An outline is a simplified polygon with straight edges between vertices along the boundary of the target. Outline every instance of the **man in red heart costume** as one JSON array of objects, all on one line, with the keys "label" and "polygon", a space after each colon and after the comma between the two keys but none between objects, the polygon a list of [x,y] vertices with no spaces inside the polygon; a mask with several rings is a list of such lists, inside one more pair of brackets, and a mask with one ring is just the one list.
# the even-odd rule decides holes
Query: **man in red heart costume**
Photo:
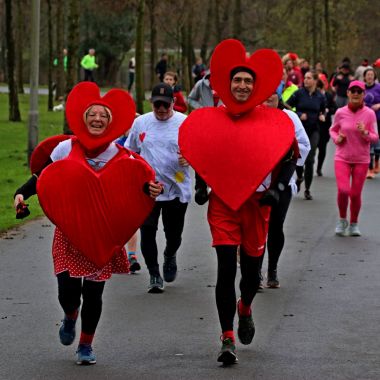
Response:
[{"label": "man in red heart costume", "polygon": [[[239,318],[238,335],[240,342],[247,345],[252,341],[255,331],[251,310],[251,304],[259,286],[259,267],[266,240],[271,205],[277,200],[283,184],[287,184],[294,171],[297,155],[294,130],[291,120],[281,111],[258,105],[274,93],[282,77],[282,65],[280,57],[272,50],[262,49],[247,58],[244,46],[238,40],[225,40],[215,48],[210,65],[212,86],[219,95],[225,106],[214,108],[203,108],[192,112],[181,126],[179,141],[181,153],[212,190],[209,195],[208,219],[218,262],[218,268],[216,290],[216,301],[222,332],[222,347],[217,360],[227,365],[237,362],[233,324],[236,311],[235,280],[237,268],[237,250],[240,245],[240,255],[241,277],[240,286],[241,296],[237,304]],[[198,189],[196,202],[204,203],[208,196],[206,191],[201,198]]]},{"label": "man in red heart costume", "polygon": [[154,172],[141,157],[113,143],[114,139],[131,127],[135,113],[134,102],[126,91],[114,89],[101,98],[99,88],[93,83],[83,82],[74,87],[67,100],[66,111],[70,128],[75,133],[75,137],[65,139],[61,136],[50,138],[40,144],[33,154],[30,167],[34,170],[32,178],[15,192],[14,206],[18,210],[25,210],[24,200],[37,192],[44,212],[56,226],[53,245],[54,270],[58,281],[58,298],[65,314],[59,333],[61,344],[71,345],[75,338],[75,326],[82,298],[83,302],[81,313],[82,328],[77,352],[78,356],[77,364],[96,364],[96,359],[92,349],[92,343],[102,308],[102,297],[105,281],[114,273],[129,273],[129,265],[124,246],[149,214],[154,205],[154,200],[162,190],[161,186],[154,182]]}]

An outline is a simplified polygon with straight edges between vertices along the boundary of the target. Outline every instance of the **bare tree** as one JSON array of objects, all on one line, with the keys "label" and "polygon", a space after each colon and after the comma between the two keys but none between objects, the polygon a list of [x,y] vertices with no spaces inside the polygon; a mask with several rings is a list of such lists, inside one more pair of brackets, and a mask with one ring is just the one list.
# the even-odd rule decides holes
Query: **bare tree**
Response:
[{"label": "bare tree", "polygon": [[17,13],[16,22],[17,26],[16,31],[17,61],[16,59],[17,67],[17,73],[18,93],[24,94],[23,77],[23,33],[25,32],[24,28],[25,28],[23,12],[23,5],[24,5],[22,0],[16,0],[17,9]]},{"label": "bare tree", "polygon": [[242,29],[242,22],[241,18],[242,16],[241,1],[239,0],[235,0],[234,2],[233,21],[233,37],[239,39],[241,39]]},{"label": "bare tree", "polygon": [[8,78],[9,100],[9,121],[21,121],[21,114],[20,114],[16,80],[15,79],[15,45],[13,31],[12,0],[5,0],[6,16],[6,30],[7,52],[7,60]]},{"label": "bare tree", "polygon": [[64,6],[62,1],[57,1],[56,4],[56,49],[57,65],[55,69],[56,77],[56,86],[55,99],[57,100],[64,95],[65,81],[65,71],[63,51],[64,45],[64,11],[63,6]]},{"label": "bare tree", "polygon": [[157,0],[148,0],[148,4],[150,24],[150,86],[152,89],[156,81],[155,66],[157,62],[158,58],[157,39],[157,32],[156,19],[157,13],[156,8],[157,4]]},{"label": "bare tree", "polygon": [[51,0],[47,0],[47,7],[48,29],[48,111],[52,111],[53,109],[53,79],[52,75],[53,67],[53,38],[52,33],[53,35],[52,18],[52,2]]},{"label": "bare tree", "polygon": [[138,0],[137,17],[136,40],[136,98],[137,112],[141,114],[144,112],[143,103],[145,99],[144,82],[144,22],[145,4],[145,0]]},{"label": "bare tree", "polygon": [[[68,95],[78,80],[78,71],[79,61],[78,57],[79,49],[79,20],[80,22],[79,2],[75,0],[70,0],[69,4],[68,21],[68,51],[67,62],[66,81],[66,85],[65,98],[66,100]],[[69,127],[67,123],[66,117],[65,116],[63,130],[64,134],[73,134]]]}]

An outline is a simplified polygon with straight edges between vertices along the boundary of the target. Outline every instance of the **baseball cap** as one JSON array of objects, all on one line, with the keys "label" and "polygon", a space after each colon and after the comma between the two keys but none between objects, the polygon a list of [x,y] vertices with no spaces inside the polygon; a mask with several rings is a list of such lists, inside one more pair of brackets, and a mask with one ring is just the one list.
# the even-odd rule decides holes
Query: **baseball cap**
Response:
[{"label": "baseball cap", "polygon": [[169,103],[173,102],[173,91],[172,87],[167,84],[163,83],[161,83],[157,85],[152,89],[151,98],[152,103],[153,102],[158,101],[163,101]]},{"label": "baseball cap", "polygon": [[355,81],[351,81],[348,88],[349,89],[353,87],[358,87],[362,89],[363,90],[365,90],[365,86],[364,82],[357,80],[353,80]]}]

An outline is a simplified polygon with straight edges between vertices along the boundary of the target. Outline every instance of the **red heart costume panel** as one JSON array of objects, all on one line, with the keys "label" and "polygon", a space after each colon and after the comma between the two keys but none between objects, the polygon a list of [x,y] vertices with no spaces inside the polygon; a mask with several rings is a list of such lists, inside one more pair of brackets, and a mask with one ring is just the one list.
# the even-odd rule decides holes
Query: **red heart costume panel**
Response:
[{"label": "red heart costume panel", "polygon": [[30,169],[32,174],[40,172],[44,168],[46,163],[50,157],[51,154],[55,147],[61,142],[72,137],[73,136],[67,135],[58,135],[47,138],[39,143],[33,151],[30,161]]},{"label": "red heart costume panel", "polygon": [[237,210],[254,192],[290,148],[295,138],[294,128],[291,120],[284,112],[264,106],[260,106],[238,118],[232,116],[224,107],[214,108],[210,107],[194,110],[186,119],[179,129],[179,145],[182,154],[194,169],[206,182],[224,203],[232,209]]},{"label": "red heart costume panel", "polygon": [[[135,104],[128,92],[120,89],[112,89],[106,93],[102,98],[100,94],[100,90],[96,84],[91,82],[81,82],[75,86],[68,96],[66,104],[66,116],[70,128],[77,137],[86,150],[93,150],[102,146],[118,138],[130,128],[135,117]],[[91,135],[88,131],[84,121],[84,113],[90,106],[95,104],[106,106],[112,112],[112,121],[104,133],[98,136]]]},{"label": "red heart costume panel", "polygon": [[[244,46],[240,41],[233,39],[227,39],[218,44],[213,53],[210,64],[210,69],[211,75],[210,79],[212,87],[217,93],[229,111],[233,114],[240,114],[248,111],[260,104],[271,96],[275,91],[281,80],[283,73],[283,65],[280,57],[275,51],[268,49],[260,49],[248,57]],[[253,92],[249,99],[243,103],[237,102],[230,92],[231,82],[230,74],[233,69],[241,66],[246,67],[252,70],[255,74],[255,80]]]},{"label": "red heart costume panel", "polygon": [[141,225],[150,213],[154,205],[154,201],[142,191],[144,184],[154,179],[154,172],[147,163],[136,155],[136,159],[131,159],[126,151],[122,147],[120,152],[99,171],[95,171],[88,165],[78,144],[73,144],[73,148],[68,158],[53,163],[43,170],[37,184],[37,191],[42,208],[48,217],[67,237],[75,248],[99,268],[103,268],[126,243]]}]

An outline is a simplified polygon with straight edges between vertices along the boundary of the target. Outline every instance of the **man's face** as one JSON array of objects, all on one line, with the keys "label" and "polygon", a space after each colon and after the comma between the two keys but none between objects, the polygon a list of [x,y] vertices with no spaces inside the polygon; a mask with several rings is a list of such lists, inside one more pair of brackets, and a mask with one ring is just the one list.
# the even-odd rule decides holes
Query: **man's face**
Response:
[{"label": "man's face", "polygon": [[254,80],[252,75],[246,72],[237,72],[233,77],[231,81],[231,92],[236,101],[241,102],[246,102],[252,93],[254,85]]},{"label": "man's face", "polygon": [[161,100],[157,100],[157,101],[152,102],[152,107],[156,118],[161,121],[165,121],[169,119],[173,114],[173,104],[175,103],[171,102],[169,103]]}]

